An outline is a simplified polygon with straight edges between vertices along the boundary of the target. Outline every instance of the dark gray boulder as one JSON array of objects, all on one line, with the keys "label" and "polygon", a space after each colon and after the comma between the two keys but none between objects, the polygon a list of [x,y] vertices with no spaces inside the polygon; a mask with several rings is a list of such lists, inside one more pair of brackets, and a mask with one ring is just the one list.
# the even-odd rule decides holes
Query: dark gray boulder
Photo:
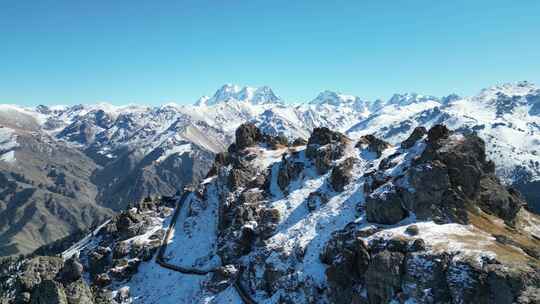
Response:
[{"label": "dark gray boulder", "polygon": [[517,214],[522,207],[526,205],[526,203],[518,192],[512,188],[507,188],[499,183],[500,182],[493,177],[485,177],[480,182],[480,198],[479,200],[481,208],[488,213],[495,215],[504,220],[509,224],[513,225],[513,222]]},{"label": "dark gray boulder", "polygon": [[239,188],[244,187],[249,184],[252,178],[252,176],[250,172],[246,170],[244,170],[233,168],[230,172],[228,176],[228,187],[233,191]]},{"label": "dark gray boulder", "polygon": [[404,263],[404,273],[402,280],[403,291],[420,303],[451,303],[451,298],[446,279],[446,271],[449,262],[450,256],[446,254],[437,254],[421,252],[414,252],[406,255]]},{"label": "dark gray boulder", "polygon": [[406,209],[414,212],[419,219],[431,219],[434,215],[434,210],[440,209],[446,192],[451,186],[447,168],[445,165],[438,161],[434,161],[427,164],[421,164],[411,168],[408,172],[406,176],[410,185],[416,191],[402,191],[401,196],[404,205]]},{"label": "dark gray boulder", "polygon": [[296,162],[292,157],[288,157],[284,154],[280,163],[278,173],[277,179],[277,183],[279,187],[283,192],[287,192],[288,187],[290,182],[298,178],[302,172],[304,168],[304,164],[301,162]]},{"label": "dark gray boulder", "polygon": [[92,276],[105,272],[109,267],[112,261],[111,254],[111,249],[107,247],[103,247],[99,246],[88,254],[88,270]]},{"label": "dark gray boulder", "polygon": [[112,280],[109,275],[105,273],[101,273],[101,274],[96,275],[93,281],[93,283],[97,286],[102,288],[107,286],[111,284]]},{"label": "dark gray boulder", "polygon": [[416,127],[408,138],[401,143],[401,147],[405,149],[408,149],[415,145],[417,141],[421,139],[423,136],[427,134],[427,131],[425,127],[421,126],[420,127]]},{"label": "dark gray boulder", "polygon": [[331,130],[325,127],[315,128],[312,133],[307,143],[309,145],[316,145],[321,146],[326,145],[332,143],[344,143],[348,140],[346,136],[338,132],[331,131]]},{"label": "dark gray boulder", "polygon": [[333,160],[339,158],[339,154],[342,154],[337,151],[338,147],[331,145],[321,147],[315,146],[309,146],[306,150],[306,154],[308,158],[312,160],[316,169],[319,174],[324,174],[328,172],[332,166]]},{"label": "dark gray boulder", "polygon": [[339,192],[343,191],[346,185],[349,184],[352,179],[352,170],[355,162],[355,158],[351,157],[346,159],[342,162],[333,168],[330,177],[330,182],[334,190]]},{"label": "dark gray boulder", "polygon": [[130,247],[129,242],[125,241],[121,241],[116,243],[113,249],[113,259],[119,259],[125,257],[129,254],[130,250]]},{"label": "dark gray boulder", "polygon": [[450,135],[450,131],[449,130],[445,125],[437,124],[432,127],[428,132],[428,141],[431,143],[435,143],[440,140],[442,139],[446,139]]},{"label": "dark gray boulder", "polygon": [[332,303],[350,303],[351,298],[354,294],[354,289],[356,285],[364,282],[364,275],[368,269],[371,258],[367,244],[362,239],[357,237],[355,229],[344,229],[333,234],[321,253],[320,258],[323,263],[328,265],[325,273],[328,281],[330,296]]},{"label": "dark gray boulder", "polygon": [[417,225],[413,224],[414,225],[410,225],[405,229],[405,233],[406,233],[411,236],[415,236],[419,234],[419,227]]},{"label": "dark gray boulder", "polygon": [[375,192],[368,196],[366,200],[366,215],[369,222],[384,224],[396,224],[407,216],[408,212],[404,208],[404,202],[401,196],[396,189],[389,186],[385,186],[386,188],[379,192]]},{"label": "dark gray boulder", "polygon": [[324,174],[328,172],[332,166],[332,162],[340,158],[344,155],[344,150],[346,145],[350,140],[341,133],[332,131],[327,128],[315,128],[308,141],[308,144],[305,152],[308,159],[312,160],[319,174]]},{"label": "dark gray boulder", "polygon": [[373,135],[365,135],[360,138],[355,146],[355,147],[363,149],[365,149],[370,152],[375,153],[377,157],[381,156],[383,151],[389,147],[390,147],[390,144],[378,138]]},{"label": "dark gray boulder", "polygon": [[237,277],[239,273],[238,269],[231,265],[226,265],[217,268],[212,274],[211,278],[205,286],[207,289],[215,293],[219,293],[229,287]]},{"label": "dark gray boulder", "polygon": [[239,150],[255,145],[258,142],[262,140],[262,134],[258,128],[252,123],[245,123],[238,127],[235,133],[236,142],[236,148]]},{"label": "dark gray boulder", "polygon": [[386,250],[372,256],[371,262],[366,272],[366,284],[369,303],[375,304],[382,303],[389,303],[397,294],[401,289],[401,283],[403,272],[404,255],[399,252],[391,252]]},{"label": "dark gray boulder", "polygon": [[306,202],[306,206],[309,211],[313,211],[315,210],[328,201],[328,199],[325,193],[317,191],[316,191],[309,194],[307,199]]}]

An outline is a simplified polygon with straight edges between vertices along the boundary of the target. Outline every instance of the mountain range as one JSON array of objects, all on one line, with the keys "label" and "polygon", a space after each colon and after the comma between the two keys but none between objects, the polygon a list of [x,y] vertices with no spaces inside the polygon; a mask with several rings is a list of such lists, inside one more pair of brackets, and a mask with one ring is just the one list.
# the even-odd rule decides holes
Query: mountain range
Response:
[{"label": "mountain range", "polygon": [[540,216],[531,213],[519,191],[503,184],[496,174],[497,164],[488,158],[486,142],[475,133],[450,130],[441,123],[428,128],[419,125],[401,142],[392,144],[372,135],[362,135],[357,140],[325,127],[315,127],[307,140],[286,141],[284,137],[265,134],[255,124],[247,122],[239,126],[234,133],[235,140],[226,151],[217,154],[208,173],[200,183],[187,187],[175,195],[149,197],[104,221],[84,236],[66,246],[50,247],[29,256],[2,260],[0,264],[0,303],[80,304],[235,303],[377,304],[388,303],[461,303],[532,304],[540,302]]},{"label": "mountain range", "polygon": [[202,97],[193,105],[168,104],[156,107],[136,105],[118,106],[107,104],[64,106],[40,106],[29,108],[13,105],[0,105],[0,255],[11,255],[31,252],[38,247],[61,239],[75,232],[94,228],[112,215],[140,202],[147,197],[170,196],[190,185],[197,185],[211,168],[215,155],[226,150],[234,141],[236,129],[245,122],[254,123],[263,134],[284,138],[291,143],[297,139],[307,140],[315,128],[325,127],[342,133],[354,141],[366,135],[373,135],[392,144],[401,143],[418,125],[427,128],[442,124],[463,134],[475,134],[485,141],[487,157],[495,162],[495,173],[503,183],[519,189],[528,201],[530,211],[540,212],[540,192],[538,188],[540,172],[540,156],[537,151],[540,141],[540,89],[528,81],[490,87],[471,97],[449,96],[437,97],[413,93],[395,94],[386,101],[378,100],[369,101],[353,96],[325,90],[311,101],[294,105],[283,100],[268,87],[253,88],[227,84],[210,97]]}]

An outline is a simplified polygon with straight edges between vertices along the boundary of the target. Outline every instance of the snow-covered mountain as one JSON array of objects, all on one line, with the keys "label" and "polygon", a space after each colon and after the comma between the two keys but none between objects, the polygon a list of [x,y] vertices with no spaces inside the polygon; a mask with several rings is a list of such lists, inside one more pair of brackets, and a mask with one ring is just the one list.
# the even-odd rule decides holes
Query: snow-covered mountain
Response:
[{"label": "snow-covered mountain", "polygon": [[[491,87],[483,90],[477,95],[472,97],[460,98],[454,95],[439,100],[434,98],[418,99],[411,103],[409,98],[402,102],[403,98],[392,98],[388,104],[351,128],[347,132],[348,136],[356,137],[368,134],[374,134],[390,142],[395,143],[404,139],[418,125],[429,127],[433,125],[443,123],[450,128],[477,134],[486,142],[486,150],[489,158],[497,164],[496,171],[498,176],[507,184],[513,184],[522,190],[533,200],[535,196],[527,185],[540,179],[540,156],[538,149],[540,142],[540,116],[538,110],[540,106],[540,89],[530,82],[520,82],[513,84],[507,84]],[[534,202],[536,210],[540,210],[540,204],[537,196]]]},{"label": "snow-covered mountain", "polygon": [[215,93],[212,97],[204,96],[199,99],[194,105],[200,106],[204,105],[211,106],[221,103],[232,102],[247,102],[255,105],[277,103],[282,103],[281,99],[275,95],[271,88],[265,86],[257,88],[245,86],[241,87],[237,85],[229,84],[225,84],[218,90]]},{"label": "snow-covered mountain", "polygon": [[[296,138],[307,139],[314,128],[323,127],[342,132],[354,140],[363,135],[374,134],[391,143],[397,143],[405,139],[416,126],[432,126],[441,122],[453,129],[478,134],[486,143],[487,155],[497,164],[496,172],[505,183],[514,185],[524,193],[532,207],[539,211],[540,156],[537,151],[540,142],[540,90],[527,81],[488,88],[471,97],[460,97],[454,94],[441,98],[414,93],[396,94],[386,101],[369,101],[358,97],[331,91],[323,91],[310,101],[298,104],[286,103],[268,87],[253,88],[227,84],[220,88],[210,97],[202,97],[194,105],[173,104],[151,107],[137,105],[117,106],[103,103],[94,105],[21,107],[13,105],[0,105],[0,161],[7,180],[14,182],[22,175],[35,184],[22,183],[21,187],[7,191],[14,196],[26,187],[37,187],[44,180],[35,173],[40,167],[21,166],[22,162],[28,163],[35,151],[46,151],[45,142],[52,147],[57,145],[78,153],[94,167],[86,176],[93,188],[90,197],[98,206],[119,210],[150,195],[171,195],[188,184],[195,183],[205,176],[214,155],[225,150],[233,141],[235,130],[244,122],[254,122],[263,133],[275,136],[282,135],[292,142]],[[44,233],[30,233],[35,236],[49,233],[49,237],[42,239],[36,238],[30,243],[37,246],[73,231],[77,225],[60,231],[51,227],[43,228]],[[19,145],[21,139],[38,134],[43,140],[33,145]],[[5,243],[18,244],[12,232],[7,232],[10,239]],[[2,200],[1,206],[13,205],[5,196]],[[21,213],[26,204],[20,202],[17,207]],[[32,231],[39,231],[39,225],[33,225]],[[20,223],[22,228],[30,222]],[[57,187],[56,181],[49,181]]]},{"label": "snow-covered mountain", "polygon": [[371,135],[354,140],[325,128],[317,128],[311,133],[307,142],[288,145],[274,145],[278,138],[263,134],[253,123],[245,123],[235,133],[235,144],[217,157],[208,176],[200,183],[172,197],[148,199],[105,222],[66,250],[51,247],[58,255],[9,261],[0,266],[0,297],[5,297],[7,302],[70,303],[84,299],[83,303],[146,303],[311,303],[472,303],[531,304],[540,301],[540,217],[522,208],[525,203],[515,190],[506,188],[495,176],[495,164],[486,157],[484,143],[477,135],[448,130],[444,125],[415,128],[404,141],[393,145]]}]

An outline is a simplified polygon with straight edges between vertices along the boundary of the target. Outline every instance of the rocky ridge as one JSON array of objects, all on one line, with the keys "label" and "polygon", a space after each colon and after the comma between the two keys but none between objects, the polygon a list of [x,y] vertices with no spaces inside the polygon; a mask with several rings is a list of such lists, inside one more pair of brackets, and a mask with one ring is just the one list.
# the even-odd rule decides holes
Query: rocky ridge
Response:
[{"label": "rocky ridge", "polygon": [[[155,248],[152,242],[161,238],[171,213],[170,203],[148,201],[105,224],[88,240],[65,252],[62,259],[50,258],[52,279],[45,277],[22,296],[22,300],[42,297],[46,294],[69,301],[70,290],[86,289],[69,287],[76,281],[82,265],[83,275],[93,295],[93,303],[157,303],[176,302],[241,303],[241,298],[232,286],[234,277],[238,278],[250,296],[259,303],[351,303],[449,303],[537,303],[540,299],[540,243],[539,218],[526,210],[519,192],[500,183],[494,173],[495,164],[487,160],[484,143],[478,136],[449,130],[443,124],[427,129],[418,128],[402,144],[394,146],[372,136],[366,136],[356,141],[326,128],[315,129],[307,142],[293,144],[280,138],[264,135],[254,124],[243,124],[236,132],[235,144],[225,152],[217,155],[212,169],[205,180],[195,188],[179,211],[178,221],[163,256],[168,262],[182,267],[219,270],[205,276],[195,277],[162,269],[152,258]],[[31,276],[18,270],[20,280]],[[175,278],[164,283],[163,277]]]}]

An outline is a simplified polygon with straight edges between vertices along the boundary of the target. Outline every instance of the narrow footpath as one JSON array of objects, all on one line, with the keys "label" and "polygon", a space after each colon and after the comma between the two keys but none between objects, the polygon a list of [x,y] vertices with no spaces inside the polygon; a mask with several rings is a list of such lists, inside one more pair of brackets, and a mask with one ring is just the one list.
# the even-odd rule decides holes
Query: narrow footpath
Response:
[{"label": "narrow footpath", "polygon": [[[163,257],[166,251],[168,241],[171,237],[174,231],[174,228],[182,207],[193,191],[184,191],[181,197],[176,203],[175,210],[172,217],[171,222],[163,239],[155,259],[157,264],[164,268],[185,274],[192,275],[199,275],[204,276],[215,271],[215,269],[203,270],[183,267],[166,262]],[[241,273],[239,273],[232,284],[242,300],[246,304],[257,304],[250,295],[241,283],[240,281]]]}]

